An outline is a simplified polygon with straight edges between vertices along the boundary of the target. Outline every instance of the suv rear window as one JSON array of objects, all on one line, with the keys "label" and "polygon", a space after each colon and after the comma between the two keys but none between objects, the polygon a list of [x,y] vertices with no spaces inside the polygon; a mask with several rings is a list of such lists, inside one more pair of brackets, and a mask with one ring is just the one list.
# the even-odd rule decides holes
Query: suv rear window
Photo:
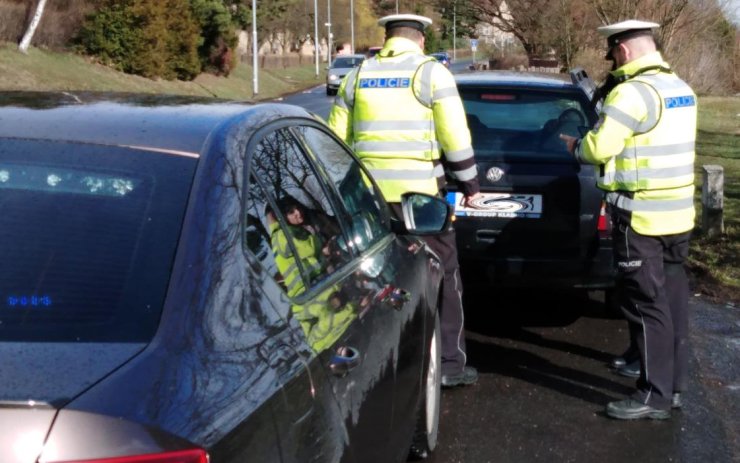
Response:
[{"label": "suv rear window", "polygon": [[548,153],[553,156],[569,156],[563,142],[558,137],[560,133],[578,137],[582,127],[590,126],[595,117],[589,109],[584,97],[578,92],[548,91],[537,90],[494,88],[463,88],[459,89],[464,106],[476,156],[483,159],[504,154],[529,153],[533,152]]},{"label": "suv rear window", "polygon": [[67,342],[146,342],[152,337],[159,321],[189,191],[197,159],[114,147],[14,140],[3,140],[0,146],[0,274],[0,341]]}]

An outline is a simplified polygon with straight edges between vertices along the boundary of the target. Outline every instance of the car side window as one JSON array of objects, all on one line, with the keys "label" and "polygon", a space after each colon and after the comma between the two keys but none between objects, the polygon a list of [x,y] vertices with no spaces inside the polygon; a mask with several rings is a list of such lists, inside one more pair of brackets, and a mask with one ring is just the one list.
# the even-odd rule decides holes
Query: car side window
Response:
[{"label": "car side window", "polygon": [[323,168],[326,174],[331,180],[346,210],[347,216],[351,218],[350,234],[352,243],[359,251],[363,251],[386,235],[390,232],[388,207],[381,195],[376,191],[374,186],[365,172],[347,150],[337,141],[333,137],[316,127],[305,126],[297,129],[300,133],[310,152]]},{"label": "car side window", "polygon": [[288,129],[283,128],[269,133],[256,144],[249,162],[246,186],[245,241],[247,248],[282,286],[288,296],[295,297],[317,284],[344,264],[350,258],[340,224],[326,190],[327,186],[322,182],[296,140]]}]

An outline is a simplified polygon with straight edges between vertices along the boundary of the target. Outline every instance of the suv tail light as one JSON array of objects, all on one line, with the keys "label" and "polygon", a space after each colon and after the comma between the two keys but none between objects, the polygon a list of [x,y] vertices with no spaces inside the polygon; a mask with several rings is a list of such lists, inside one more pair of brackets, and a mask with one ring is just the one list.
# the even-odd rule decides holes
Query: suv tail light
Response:
[{"label": "suv tail light", "polygon": [[123,456],[107,458],[82,460],[71,460],[56,462],[53,463],[209,463],[209,459],[205,450],[199,449],[194,449],[190,450],[182,450],[152,454],[129,456]]},{"label": "suv tail light", "polygon": [[598,231],[610,231],[610,226],[609,219],[606,213],[606,202],[602,201],[598,220],[597,227]]}]

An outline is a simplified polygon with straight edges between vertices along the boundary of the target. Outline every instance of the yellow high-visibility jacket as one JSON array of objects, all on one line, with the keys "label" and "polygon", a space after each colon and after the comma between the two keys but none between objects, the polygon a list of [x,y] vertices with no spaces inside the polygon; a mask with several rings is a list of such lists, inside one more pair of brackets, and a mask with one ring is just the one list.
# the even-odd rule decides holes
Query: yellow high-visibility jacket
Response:
[{"label": "yellow high-visibility jacket", "polygon": [[453,76],[445,67],[432,58],[423,55],[421,50],[412,40],[396,37],[388,40],[380,52],[347,75],[340,86],[327,122],[337,135],[350,145],[374,178],[387,201],[400,202],[401,193],[409,191],[437,194],[445,185],[445,168],[466,196],[478,191],[477,171],[464,109]]},{"label": "yellow high-visibility jacket", "polygon": [[614,76],[623,81],[609,93],[604,103],[599,124],[578,143],[575,154],[579,161],[599,165],[598,186],[606,192],[607,203],[631,216],[631,227],[640,234],[651,236],[675,234],[691,230],[694,226],[695,211],[693,201],[697,99],[691,88],[671,71],[657,51],[626,64],[613,72]]},{"label": "yellow high-visibility jacket", "polygon": [[312,279],[321,272],[321,264],[319,260],[320,252],[320,245],[319,238],[315,235],[294,227],[293,240],[297,255],[293,253],[288,243],[288,239],[277,222],[270,224],[271,244],[277,267],[284,280],[287,294],[292,297],[302,293],[305,289],[305,285],[301,276],[299,267],[297,263],[299,261]]}]

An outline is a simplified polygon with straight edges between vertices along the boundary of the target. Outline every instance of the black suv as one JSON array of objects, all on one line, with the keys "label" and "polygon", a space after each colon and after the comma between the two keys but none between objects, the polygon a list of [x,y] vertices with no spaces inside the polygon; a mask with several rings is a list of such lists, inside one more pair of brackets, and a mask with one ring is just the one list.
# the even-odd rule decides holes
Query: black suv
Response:
[{"label": "black suv", "polygon": [[478,167],[482,196],[473,209],[462,207],[462,193],[451,191],[447,200],[455,206],[458,247],[464,271],[476,275],[486,275],[489,280],[505,285],[605,289],[612,288],[614,279],[609,219],[605,212],[602,192],[596,187],[596,172],[594,166],[578,164],[559,138],[559,134],[578,136],[594,126],[598,116],[590,104],[586,89],[564,75],[488,71],[455,76],[464,105]]}]

